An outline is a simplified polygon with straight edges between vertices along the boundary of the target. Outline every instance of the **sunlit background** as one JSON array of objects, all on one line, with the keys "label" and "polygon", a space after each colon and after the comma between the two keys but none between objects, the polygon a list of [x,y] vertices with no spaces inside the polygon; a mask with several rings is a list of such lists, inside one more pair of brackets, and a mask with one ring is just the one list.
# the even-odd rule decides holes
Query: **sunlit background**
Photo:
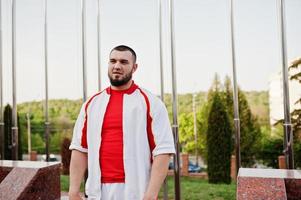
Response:
[{"label": "sunlit background", "polygon": [[[179,93],[184,93],[208,90],[212,82],[215,72],[219,74],[222,80],[226,74],[232,76],[230,42],[230,1],[224,0],[175,0],[175,32],[177,83]],[[129,45],[137,51],[139,68],[134,77],[137,84],[157,94],[160,94],[158,2],[159,1],[139,0],[120,1],[116,0],[101,0],[101,55],[102,87],[108,86],[107,71],[108,52],[115,46],[121,44]],[[242,0],[234,2],[234,17],[238,83],[244,91],[258,90],[268,90],[271,77],[281,69],[280,31],[277,2],[273,0]],[[48,23],[49,99],[59,98],[78,99],[82,97],[82,63],[81,30],[81,0],[50,0],[48,4]],[[43,28],[44,18],[43,13],[44,1],[30,0],[17,0],[16,17],[17,93],[17,102],[36,100],[44,100],[44,51]],[[97,0],[87,0],[87,59],[88,97],[97,92]],[[11,48],[11,0],[3,0],[2,12],[3,24],[3,43],[4,103],[12,103]],[[301,55],[301,33],[300,18],[301,1],[297,0],[286,1],[288,62]],[[170,38],[167,0],[163,4],[163,51],[165,92],[171,92]]]}]

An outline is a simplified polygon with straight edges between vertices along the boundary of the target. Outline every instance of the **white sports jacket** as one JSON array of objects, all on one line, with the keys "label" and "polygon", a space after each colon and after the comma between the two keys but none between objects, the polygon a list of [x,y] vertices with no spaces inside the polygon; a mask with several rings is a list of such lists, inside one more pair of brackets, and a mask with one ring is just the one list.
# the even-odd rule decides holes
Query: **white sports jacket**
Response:
[{"label": "white sports jacket", "polygon": [[[153,157],[160,154],[175,154],[175,149],[174,142],[170,124],[167,111],[165,106],[159,98],[147,91],[136,86],[130,93],[124,94],[123,101],[123,154],[125,177],[125,194],[126,200],[142,200],[144,193],[147,188],[150,176],[151,168],[151,162]],[[103,119],[110,96],[110,88],[109,88],[95,95],[85,102],[82,107],[74,128],[72,141],[69,148],[88,153],[88,177],[86,185],[86,192],[89,199],[97,200],[101,199],[101,172],[99,164],[99,152],[101,141],[101,134]]]}]

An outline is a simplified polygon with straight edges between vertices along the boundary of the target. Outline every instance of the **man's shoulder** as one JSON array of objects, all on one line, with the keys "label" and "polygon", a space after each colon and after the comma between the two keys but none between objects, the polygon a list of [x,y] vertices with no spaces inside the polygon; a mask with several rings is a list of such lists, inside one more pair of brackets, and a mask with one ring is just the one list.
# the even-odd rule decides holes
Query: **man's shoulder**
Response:
[{"label": "man's shoulder", "polygon": [[145,93],[143,94],[147,95],[147,97],[155,100],[159,100],[160,102],[160,98],[156,95],[150,91],[144,88],[140,87],[138,89],[142,92],[140,93]]},{"label": "man's shoulder", "polygon": [[[165,105],[159,97],[159,96],[156,95],[148,90],[144,88],[139,87],[139,91],[140,90],[142,94],[146,96],[148,100],[151,105],[156,105],[158,105],[154,107],[156,107],[160,106],[159,107],[165,106]],[[154,106],[150,106],[152,107]]]},{"label": "man's shoulder", "polygon": [[106,92],[107,88],[104,89],[94,94],[87,99],[84,104],[86,108],[90,105],[92,101],[93,101],[98,97],[102,95],[106,94]]}]

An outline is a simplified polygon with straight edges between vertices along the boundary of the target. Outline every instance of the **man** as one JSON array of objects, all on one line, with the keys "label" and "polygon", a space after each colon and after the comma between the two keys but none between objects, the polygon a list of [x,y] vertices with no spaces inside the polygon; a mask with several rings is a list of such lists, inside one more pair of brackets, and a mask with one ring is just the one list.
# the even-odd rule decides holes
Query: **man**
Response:
[{"label": "man", "polygon": [[110,53],[110,57],[108,71],[111,86],[93,96],[83,104],[74,128],[72,142],[70,146],[72,152],[70,168],[70,181],[69,196],[70,200],[80,199],[79,192],[80,184],[86,170],[88,167],[88,178],[86,184],[86,191],[88,199],[103,200],[152,200],[156,199],[163,181],[167,174],[168,166],[170,155],[175,153],[173,138],[166,108],[159,98],[138,86],[133,82],[132,77],[138,66],[136,63],[136,53],[129,47],[122,45],[114,48]]}]

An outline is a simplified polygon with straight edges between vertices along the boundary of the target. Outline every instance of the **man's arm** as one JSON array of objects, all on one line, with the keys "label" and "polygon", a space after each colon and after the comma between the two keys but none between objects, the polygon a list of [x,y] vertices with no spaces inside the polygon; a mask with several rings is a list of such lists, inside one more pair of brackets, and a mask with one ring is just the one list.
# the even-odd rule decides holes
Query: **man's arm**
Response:
[{"label": "man's arm", "polygon": [[85,172],[87,168],[87,153],[84,153],[77,150],[72,150],[71,160],[70,167],[70,178],[69,195],[69,199],[72,200],[77,200],[81,199],[80,194],[79,196],[80,190],[80,185],[83,179]]},{"label": "man's arm", "polygon": [[168,170],[168,166],[170,158],[170,155],[168,154],[162,154],[155,156],[153,162],[151,172],[150,183],[149,181],[148,187],[144,196],[144,199],[142,200],[153,200],[157,199],[158,194],[160,190],[160,188],[164,180],[167,175]]}]

